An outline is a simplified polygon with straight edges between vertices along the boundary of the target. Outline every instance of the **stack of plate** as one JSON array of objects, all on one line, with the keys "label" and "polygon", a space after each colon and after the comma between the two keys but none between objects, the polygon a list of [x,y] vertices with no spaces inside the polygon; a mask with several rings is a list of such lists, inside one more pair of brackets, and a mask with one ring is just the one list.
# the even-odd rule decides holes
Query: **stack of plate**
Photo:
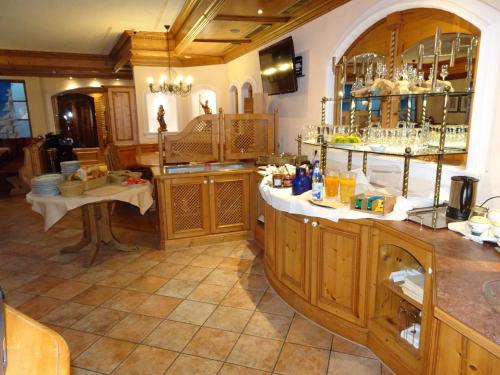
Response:
[{"label": "stack of plate", "polygon": [[61,168],[61,172],[64,177],[65,181],[66,180],[68,176],[77,171],[80,167],[80,161],[76,160],[77,161],[69,161],[61,162],[60,164]]},{"label": "stack of plate", "polygon": [[45,174],[31,179],[31,183],[32,187],[32,193],[39,196],[55,196],[59,194],[58,184],[64,180],[60,174]]}]

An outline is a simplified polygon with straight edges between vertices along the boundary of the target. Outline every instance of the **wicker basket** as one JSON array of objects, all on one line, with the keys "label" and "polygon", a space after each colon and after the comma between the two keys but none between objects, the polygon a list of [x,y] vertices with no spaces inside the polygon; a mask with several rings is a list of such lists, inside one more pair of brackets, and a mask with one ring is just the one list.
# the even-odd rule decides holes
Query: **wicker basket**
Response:
[{"label": "wicker basket", "polygon": [[84,189],[85,191],[101,187],[107,184],[107,176],[103,176],[95,179],[85,181],[84,184]]},{"label": "wicker basket", "polygon": [[77,180],[73,181],[67,181],[63,182],[58,185],[59,191],[60,191],[62,196],[67,197],[73,197],[78,196],[83,194],[85,186],[84,182]]}]

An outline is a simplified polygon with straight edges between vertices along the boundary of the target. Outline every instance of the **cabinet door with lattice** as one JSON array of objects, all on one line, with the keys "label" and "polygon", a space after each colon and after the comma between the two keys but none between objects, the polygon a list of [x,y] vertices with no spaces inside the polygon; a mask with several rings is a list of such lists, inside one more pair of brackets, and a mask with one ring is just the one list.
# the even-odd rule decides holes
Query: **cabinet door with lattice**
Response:
[{"label": "cabinet door with lattice", "polygon": [[210,212],[209,193],[207,177],[187,177],[169,180],[166,187],[167,191],[166,207],[167,223],[167,231],[169,239],[181,238],[204,235],[210,233]]},{"label": "cabinet door with lattice", "polygon": [[247,230],[249,227],[249,178],[248,174],[237,174],[228,176],[210,176],[210,183],[211,207],[211,229],[213,233],[229,232],[241,230]]}]

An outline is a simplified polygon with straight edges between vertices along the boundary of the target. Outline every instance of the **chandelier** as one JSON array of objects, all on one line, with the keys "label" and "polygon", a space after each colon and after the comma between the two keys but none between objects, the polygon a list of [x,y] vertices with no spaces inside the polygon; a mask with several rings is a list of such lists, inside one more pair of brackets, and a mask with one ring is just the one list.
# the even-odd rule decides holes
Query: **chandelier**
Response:
[{"label": "chandelier", "polygon": [[168,82],[166,76],[161,77],[158,85],[154,85],[153,78],[148,78],[148,83],[151,93],[159,93],[186,96],[191,93],[192,83],[192,79],[189,75],[184,83],[184,78],[180,74],[172,83],[171,64],[169,42],[169,25],[165,25],[167,40],[168,69]]}]

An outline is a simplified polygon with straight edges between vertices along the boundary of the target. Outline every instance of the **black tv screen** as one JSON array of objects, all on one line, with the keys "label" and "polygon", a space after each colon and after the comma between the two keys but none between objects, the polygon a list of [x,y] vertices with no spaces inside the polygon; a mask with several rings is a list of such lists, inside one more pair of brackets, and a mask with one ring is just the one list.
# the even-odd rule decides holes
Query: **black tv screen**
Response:
[{"label": "black tv screen", "polygon": [[263,91],[269,95],[273,95],[293,92],[297,91],[297,79],[295,73],[294,63],[295,57],[292,36],[281,41],[260,51],[259,56],[263,87]]}]

